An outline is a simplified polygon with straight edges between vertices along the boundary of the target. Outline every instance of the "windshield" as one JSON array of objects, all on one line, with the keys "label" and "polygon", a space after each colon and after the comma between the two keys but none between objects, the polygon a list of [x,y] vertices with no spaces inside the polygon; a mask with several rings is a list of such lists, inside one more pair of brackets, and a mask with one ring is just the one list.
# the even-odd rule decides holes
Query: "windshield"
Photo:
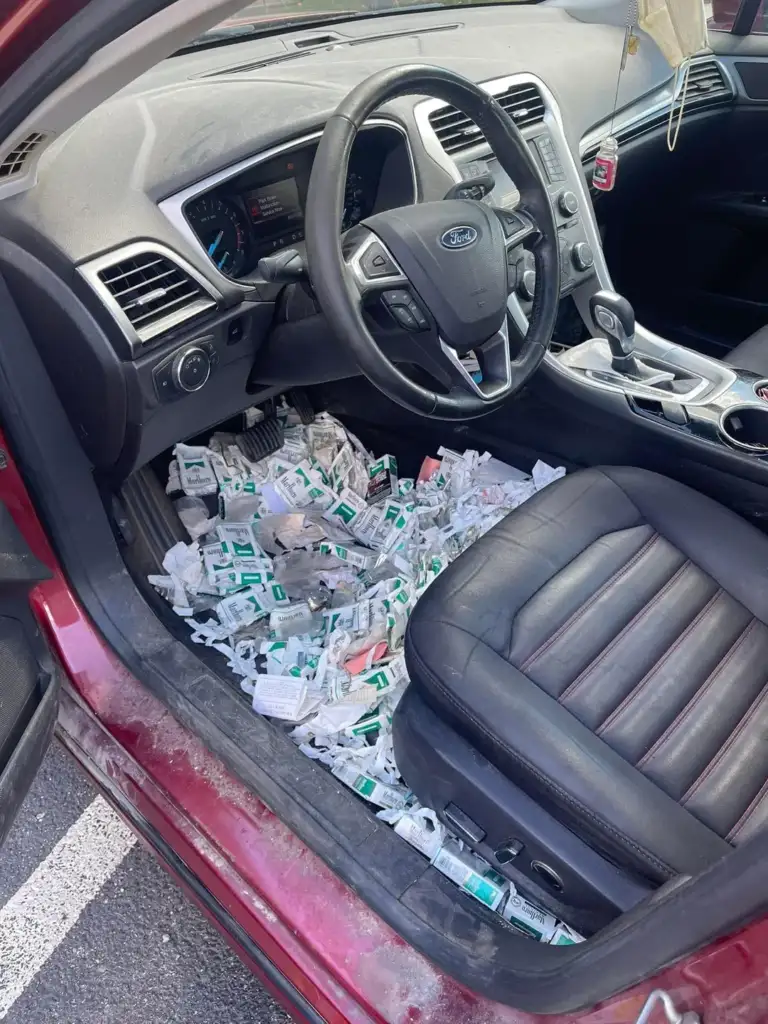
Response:
[{"label": "windshield", "polygon": [[[276,28],[285,27],[293,23],[321,22],[387,13],[397,13],[434,8],[478,5],[489,0],[394,0],[258,0],[249,4],[238,14],[227,19],[200,37],[193,45],[203,45],[231,41],[272,31]],[[535,3],[539,0],[498,0],[507,3]]]}]

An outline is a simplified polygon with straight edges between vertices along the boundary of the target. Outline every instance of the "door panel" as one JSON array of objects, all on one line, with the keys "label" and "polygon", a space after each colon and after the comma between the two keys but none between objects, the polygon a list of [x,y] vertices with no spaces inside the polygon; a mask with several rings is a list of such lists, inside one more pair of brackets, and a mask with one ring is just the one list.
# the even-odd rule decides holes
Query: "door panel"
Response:
[{"label": "door panel", "polygon": [[[725,33],[712,33],[712,44],[735,88],[734,103],[709,113],[684,116],[675,153],[668,153],[665,130],[648,136],[622,153],[617,188],[605,203],[601,197],[596,209],[606,226],[605,250],[615,285],[634,304],[639,321],[662,336],[720,358],[754,332],[768,324],[768,35],[754,37],[767,56],[733,57],[721,55],[738,38]],[[748,85],[742,82],[739,72],[748,76]]]},{"label": "door panel", "polygon": [[0,845],[3,841],[49,745],[57,716],[59,681],[58,670],[29,606],[29,592],[38,583],[51,577],[50,571],[30,551],[6,507],[0,502]]}]

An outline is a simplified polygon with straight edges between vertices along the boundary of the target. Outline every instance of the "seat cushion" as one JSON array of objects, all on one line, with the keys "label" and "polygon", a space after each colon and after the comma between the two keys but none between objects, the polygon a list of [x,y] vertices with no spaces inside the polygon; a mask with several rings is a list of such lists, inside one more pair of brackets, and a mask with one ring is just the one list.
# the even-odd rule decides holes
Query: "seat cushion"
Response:
[{"label": "seat cushion", "polygon": [[[413,611],[405,643],[412,686],[487,758],[570,827],[616,861],[633,866],[655,880],[698,871],[764,826],[768,813],[768,538],[724,507],[678,483],[632,467],[580,471],[549,486],[492,529],[437,578]],[[418,796],[418,780],[408,779]]]},{"label": "seat cushion", "polygon": [[756,332],[732,350],[728,355],[725,361],[733,366],[759,374],[768,378],[768,325]]}]

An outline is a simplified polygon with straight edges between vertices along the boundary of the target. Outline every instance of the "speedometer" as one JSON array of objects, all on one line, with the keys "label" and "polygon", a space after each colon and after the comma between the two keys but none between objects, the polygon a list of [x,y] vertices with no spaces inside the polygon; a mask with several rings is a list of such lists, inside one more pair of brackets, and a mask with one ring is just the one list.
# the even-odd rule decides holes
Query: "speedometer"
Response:
[{"label": "speedometer", "polygon": [[248,229],[243,214],[232,203],[215,197],[207,196],[196,201],[185,209],[185,214],[189,223],[197,235],[211,260],[221,272],[231,277],[236,277],[243,271],[248,253]]}]

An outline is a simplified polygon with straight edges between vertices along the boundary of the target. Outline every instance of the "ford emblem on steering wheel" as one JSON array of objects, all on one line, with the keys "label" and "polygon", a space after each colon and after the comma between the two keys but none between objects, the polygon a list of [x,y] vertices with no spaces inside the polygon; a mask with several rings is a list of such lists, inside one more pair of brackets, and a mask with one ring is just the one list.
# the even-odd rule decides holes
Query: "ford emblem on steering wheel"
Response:
[{"label": "ford emblem on steering wheel", "polygon": [[468,246],[475,242],[478,236],[478,231],[472,226],[463,225],[450,228],[443,233],[440,239],[441,244],[448,249],[460,249]]}]

